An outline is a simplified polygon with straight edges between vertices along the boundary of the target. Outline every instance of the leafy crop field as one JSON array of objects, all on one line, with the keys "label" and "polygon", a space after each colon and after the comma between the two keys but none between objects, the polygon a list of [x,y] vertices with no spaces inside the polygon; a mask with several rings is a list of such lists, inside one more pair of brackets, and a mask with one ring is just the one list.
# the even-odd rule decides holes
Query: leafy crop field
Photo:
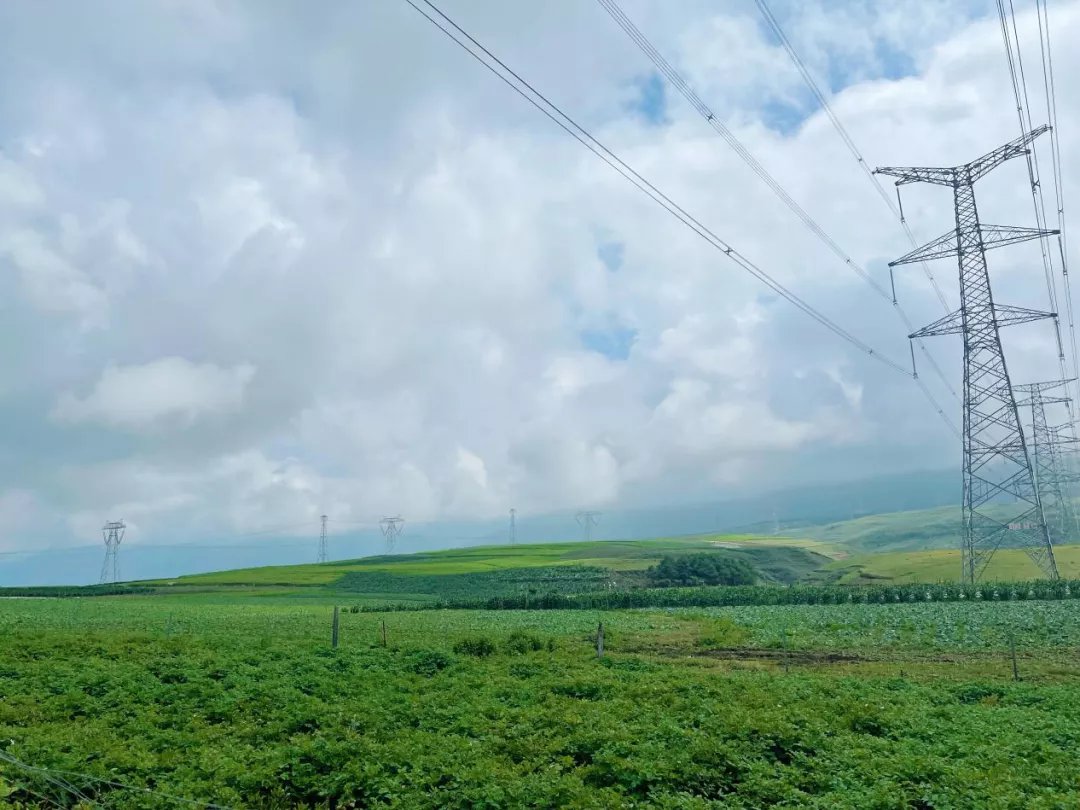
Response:
[{"label": "leafy crop field", "polygon": [[[113,807],[182,806],[171,797],[232,807],[763,807],[1070,807],[1080,798],[1075,752],[1080,741],[1080,600],[959,603],[796,605],[698,609],[590,611],[432,611],[341,614],[340,647],[330,649],[330,607],[307,599],[246,599],[226,592],[195,597],[144,596],[0,601],[0,805]],[[596,658],[594,633],[603,620],[606,655]],[[1010,648],[1016,645],[1019,681],[1014,681]]]}]

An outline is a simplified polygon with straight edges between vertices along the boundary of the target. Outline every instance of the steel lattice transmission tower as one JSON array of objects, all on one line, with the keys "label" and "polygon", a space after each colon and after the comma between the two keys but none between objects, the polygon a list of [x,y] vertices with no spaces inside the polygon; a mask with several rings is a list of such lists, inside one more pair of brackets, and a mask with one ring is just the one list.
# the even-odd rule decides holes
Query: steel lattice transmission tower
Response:
[{"label": "steel lattice transmission tower", "polygon": [[321,527],[318,551],[318,563],[326,563],[328,558],[327,547],[327,524],[328,516],[324,514],[320,516]]},{"label": "steel lattice transmission tower", "polygon": [[509,512],[509,542],[511,546],[516,544],[516,508],[511,508]]},{"label": "steel lattice transmission tower", "polygon": [[1068,379],[1019,385],[1015,386],[1015,391],[1027,394],[1027,399],[1018,400],[1018,405],[1028,405],[1031,409],[1031,436],[1030,443],[1036,483],[1052,543],[1059,544],[1067,543],[1076,530],[1076,519],[1071,501],[1068,496],[1070,485],[1080,480],[1076,474],[1066,469],[1061,448],[1064,444],[1077,442],[1075,438],[1061,436],[1058,429],[1047,424],[1046,405],[1069,403],[1069,397],[1047,393],[1064,386],[1074,380]]},{"label": "steel lattice transmission tower", "polygon": [[387,554],[394,552],[396,540],[403,533],[404,519],[398,515],[393,517],[384,517],[379,524],[385,543],[385,549]]},{"label": "steel lattice transmission tower", "polygon": [[592,529],[598,522],[601,513],[597,511],[579,511],[576,515],[576,520],[583,529],[583,539],[588,542],[592,537]]},{"label": "steel lattice transmission tower", "polygon": [[[1076,485],[1080,483],[1080,471],[1077,466],[1077,451],[1073,449],[1066,452],[1063,448],[1067,445],[1075,446],[1078,441],[1074,422],[1063,425],[1048,427],[1051,438],[1050,446],[1056,467],[1060,474],[1060,479],[1063,484],[1067,514],[1063,519],[1063,530],[1071,541],[1080,537],[1080,518],[1073,497],[1076,491]],[[1065,436],[1066,431],[1071,435]]]},{"label": "steel lattice transmission tower", "polygon": [[102,530],[106,550],[100,576],[100,583],[117,582],[119,578],[118,548],[124,536],[126,527],[123,521],[106,522]]},{"label": "steel lattice transmission tower", "polygon": [[[960,309],[909,335],[913,338],[961,333],[964,347],[963,399],[963,506],[962,551],[963,580],[971,582],[978,580],[995,551],[1002,546],[1022,546],[1048,577],[1058,579],[1058,570],[1001,343],[999,327],[1047,318],[1055,314],[994,303],[985,254],[987,249],[1039,238],[1058,231],[982,224],[979,220],[973,184],[1009,159],[1029,154],[1028,144],[1048,129],[1044,125],[969,163],[953,167],[877,168],[876,173],[897,177],[896,186],[923,181],[953,189],[955,229],[889,264],[890,266],[950,256],[959,258]],[[1015,508],[1011,514],[1001,513],[1006,501]]]}]

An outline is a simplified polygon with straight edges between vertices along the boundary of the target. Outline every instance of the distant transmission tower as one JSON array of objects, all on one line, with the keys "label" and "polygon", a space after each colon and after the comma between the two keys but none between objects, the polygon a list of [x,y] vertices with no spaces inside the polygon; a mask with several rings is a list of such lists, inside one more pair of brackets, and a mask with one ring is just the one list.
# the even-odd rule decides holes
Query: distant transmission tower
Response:
[{"label": "distant transmission tower", "polygon": [[123,521],[106,522],[102,530],[104,542],[106,546],[106,550],[100,577],[100,583],[119,582],[118,548],[124,536],[126,527]]},{"label": "distant transmission tower", "polygon": [[597,511],[579,511],[576,515],[576,520],[583,529],[583,539],[587,541],[591,540],[592,534],[592,527],[597,524],[601,513]]},{"label": "distant transmission tower", "polygon": [[328,516],[324,514],[320,516],[321,527],[318,551],[318,563],[326,563],[328,558],[327,551],[327,524]]},{"label": "distant transmission tower", "polygon": [[509,527],[509,541],[510,545],[516,545],[516,509],[511,507],[509,514],[510,518]]},{"label": "distant transmission tower", "polygon": [[1074,380],[1069,379],[1014,386],[1015,390],[1028,395],[1028,399],[1018,400],[1018,405],[1030,405],[1032,420],[1030,444],[1034,465],[1036,483],[1052,542],[1056,544],[1066,544],[1076,531],[1076,519],[1071,501],[1068,496],[1069,486],[1078,480],[1076,474],[1066,469],[1064,455],[1061,449],[1064,444],[1075,443],[1077,439],[1061,436],[1058,429],[1047,425],[1046,406],[1050,404],[1069,404],[1069,397],[1046,393],[1065,386]]},{"label": "distant transmission tower", "polygon": [[385,549],[387,554],[393,553],[396,541],[403,531],[404,519],[399,516],[393,517],[385,517],[380,521],[379,525],[385,541]]},{"label": "distant transmission tower", "polygon": [[[964,582],[977,582],[998,547],[1021,545],[1049,578],[1058,579],[1058,570],[1001,343],[999,326],[1031,322],[1054,314],[993,302],[985,250],[1058,233],[1039,229],[981,224],[974,196],[974,183],[1009,159],[1029,154],[1028,144],[1048,129],[1044,125],[969,163],[947,168],[877,168],[876,173],[897,177],[896,186],[920,181],[950,187],[954,193],[955,229],[893,262],[889,266],[951,256],[958,256],[961,309],[909,335],[909,339],[948,334],[963,334],[964,358],[963,391],[963,477],[962,571]],[[1002,514],[1006,503],[1014,507],[1013,514]]]}]

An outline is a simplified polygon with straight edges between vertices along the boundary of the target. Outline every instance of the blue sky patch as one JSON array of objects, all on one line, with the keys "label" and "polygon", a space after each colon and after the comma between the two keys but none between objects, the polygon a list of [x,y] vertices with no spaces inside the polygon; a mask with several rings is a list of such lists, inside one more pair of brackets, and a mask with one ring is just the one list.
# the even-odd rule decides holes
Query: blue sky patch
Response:
[{"label": "blue sky patch", "polygon": [[769,98],[762,106],[761,111],[762,121],[768,128],[785,136],[793,135],[804,122],[816,110],[806,106]]},{"label": "blue sky patch", "polygon": [[651,125],[662,125],[668,122],[666,86],[661,76],[654,71],[646,77],[637,81],[638,97],[629,104],[630,109]]},{"label": "blue sky patch", "polygon": [[606,268],[611,272],[617,272],[623,265],[625,251],[625,247],[624,243],[618,242],[604,242],[599,245],[597,249],[597,255]]},{"label": "blue sky patch", "polygon": [[590,329],[582,330],[579,334],[583,346],[587,349],[601,354],[610,359],[623,361],[627,359],[638,334],[637,329],[614,326],[607,329]]}]

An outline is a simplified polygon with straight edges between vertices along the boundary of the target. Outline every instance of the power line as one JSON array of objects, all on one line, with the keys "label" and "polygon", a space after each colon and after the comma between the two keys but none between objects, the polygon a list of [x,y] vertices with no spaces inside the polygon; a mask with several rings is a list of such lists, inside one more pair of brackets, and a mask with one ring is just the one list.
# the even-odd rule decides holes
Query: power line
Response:
[{"label": "power line", "polygon": [[[872,171],[851,136],[838,117],[814,78],[782,29],[765,0],[755,0],[759,10],[800,74],[809,89],[833,125],[843,142],[892,214],[898,218],[913,248],[920,245],[907,223],[902,210],[885,190]],[[950,311],[948,303],[927,262],[922,262],[921,266],[939,301],[946,312]]]},{"label": "power line", "polygon": [[[1013,1],[1008,0],[1008,16],[1004,0],[995,0],[1019,124],[1021,133],[1033,129],[1030,100]],[[1039,229],[1046,229],[1046,207],[1036,144],[1032,144],[1030,151],[1025,157],[1036,223]],[[1059,313],[1053,267],[1053,257],[1045,238],[1040,240],[1040,248],[1050,308],[1053,313]],[[1058,319],[1055,314],[1054,323],[1061,377],[1067,378],[1066,363]],[[1071,295],[1069,290],[1067,306],[1073,355],[1074,371],[1080,371],[1077,365],[1075,334],[1072,316]],[[1043,54],[1044,82],[1047,78],[1046,52],[1041,14],[1036,0],[1036,8],[1040,31],[1040,48]],[[1048,123],[1053,127],[1051,98],[1047,87],[1047,107]],[[1055,134],[1051,128],[1051,156],[1057,156]],[[1063,234],[1057,234],[1063,263],[1065,258]],[[1055,169],[1056,198],[1060,201],[1061,195],[1058,173]],[[1063,222],[1063,205],[1059,205],[1059,227]],[[1074,417],[1070,401],[1066,405],[1071,422]],[[1067,285],[1067,269],[1063,264],[1062,272]]]},{"label": "power line", "polygon": [[323,563],[327,562],[327,524],[328,516],[324,514],[320,516],[321,527],[318,550],[318,562]]},{"label": "power line", "polygon": [[[623,11],[615,0],[598,0],[598,2],[657,68],[744,162],[804,224],[814,234],[849,268],[865,281],[885,301],[891,303],[909,335],[916,330],[914,324],[896,298],[894,284],[891,294],[849,256],[831,236],[818,224],[721,121],[686,81]],[[829,107],[829,115],[871,181],[893,211],[896,210],[890,198],[868,167],[841,123]],[[959,401],[959,397],[941,368],[922,340],[914,341],[931,367],[954,399]],[[823,105],[827,107],[827,102],[813,82],[798,56],[788,44],[788,50]],[[950,310],[926,262],[921,262],[923,267],[945,310]],[[767,19],[771,20],[780,39],[786,43],[786,38],[765,6],[758,4]],[[914,247],[918,245],[905,222],[903,222]],[[924,395],[928,393],[926,386],[921,385]]]},{"label": "power line", "polygon": [[[1065,224],[1064,189],[1062,174],[1055,85],[1050,37],[1050,25],[1046,0],[1035,0],[1040,39],[1040,49],[1047,114],[1047,121],[1050,126],[1051,157],[1059,235],[1057,237],[1068,328],[1073,369],[1073,376],[1076,380],[1076,391],[1080,396],[1080,353],[1078,353],[1073,305],[1068,267],[1067,232]],[[1067,407],[1071,423],[1074,419],[1071,402]],[[1059,348],[1061,339],[1059,330],[1058,338]],[[1062,362],[1063,377],[1065,367]],[[1072,433],[1075,437],[1075,425]]]},{"label": "power line", "polygon": [[[714,233],[626,163],[450,18],[429,0],[420,0],[474,46],[469,45],[412,0],[404,1],[488,70],[660,206],[713,247],[824,327],[862,352],[907,377],[916,376],[899,363],[882,354],[843,328],[783,285]],[[932,398],[933,405],[954,432],[956,428]],[[484,56],[496,64],[491,64]]]}]

